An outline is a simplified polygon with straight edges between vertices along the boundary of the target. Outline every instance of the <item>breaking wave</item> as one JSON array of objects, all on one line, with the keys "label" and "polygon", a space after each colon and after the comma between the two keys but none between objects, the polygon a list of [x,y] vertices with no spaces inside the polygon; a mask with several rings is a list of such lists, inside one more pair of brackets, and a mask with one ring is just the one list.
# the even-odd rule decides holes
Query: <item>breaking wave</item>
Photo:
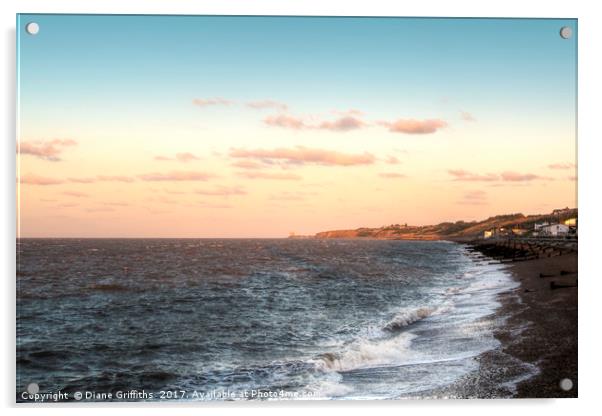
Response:
[{"label": "breaking wave", "polygon": [[407,333],[403,333],[393,338],[381,340],[368,340],[364,339],[356,341],[349,345],[346,349],[339,353],[327,353],[323,354],[317,359],[313,361],[317,368],[324,371],[348,371],[365,368],[372,368],[400,364],[407,358],[410,351],[411,342],[415,335]]},{"label": "breaking wave", "polygon": [[404,328],[413,323],[428,317],[432,315],[436,310],[436,308],[422,307],[415,309],[405,309],[397,313],[392,320],[387,323],[384,327],[385,330],[390,331],[396,331]]}]

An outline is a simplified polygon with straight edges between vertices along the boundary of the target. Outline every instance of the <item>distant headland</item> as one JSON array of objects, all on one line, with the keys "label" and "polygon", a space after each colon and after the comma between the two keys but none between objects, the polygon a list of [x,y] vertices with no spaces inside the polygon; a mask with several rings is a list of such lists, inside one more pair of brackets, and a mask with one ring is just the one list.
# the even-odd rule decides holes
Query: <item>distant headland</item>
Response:
[{"label": "distant headland", "polygon": [[577,229],[578,208],[568,208],[557,209],[547,214],[526,215],[519,213],[493,216],[481,221],[468,221],[445,222],[434,225],[415,226],[406,224],[395,224],[387,225],[377,228],[362,228],[342,230],[334,230],[318,232],[314,235],[296,235],[292,232],[289,238],[296,239],[326,239],[333,238],[354,239],[358,238],[400,240],[469,240],[477,238],[488,238],[499,235],[504,236],[516,235],[521,236],[533,236],[550,235],[554,236],[567,235],[576,235]]}]

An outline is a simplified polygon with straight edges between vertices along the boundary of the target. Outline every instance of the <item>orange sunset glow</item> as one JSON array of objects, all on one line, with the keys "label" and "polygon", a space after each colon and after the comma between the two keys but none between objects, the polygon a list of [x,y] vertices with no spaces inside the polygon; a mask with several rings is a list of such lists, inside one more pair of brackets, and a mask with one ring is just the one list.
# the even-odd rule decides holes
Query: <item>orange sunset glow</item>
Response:
[{"label": "orange sunset glow", "polygon": [[[301,45],[295,51],[285,46],[295,34],[270,37],[271,47],[259,43],[243,54],[234,38],[219,51],[205,44],[203,53],[185,36],[170,44],[168,33],[144,33],[155,54],[149,56],[134,37],[119,48],[101,47],[85,61],[74,61],[68,50],[86,50],[86,41],[65,34],[62,43],[47,43],[43,35],[23,39],[18,142],[18,193],[19,237],[286,237],[289,233],[312,234],[326,229],[373,227],[394,223],[421,225],[460,220],[476,220],[503,213],[539,213],[577,204],[573,65],[555,64],[556,54],[574,53],[572,43],[558,38],[534,38],[530,44],[540,42],[541,56],[534,61],[524,54],[517,39],[508,39],[493,52],[480,37],[461,37],[465,45],[452,55],[440,46],[448,40],[436,31],[424,33],[425,51],[412,44],[400,45],[399,54],[390,54],[390,40],[344,39],[323,34],[321,40],[305,37],[288,43]],[[358,55],[328,55],[325,51],[343,50],[352,43]],[[45,59],[43,72],[33,70],[38,59]],[[323,51],[323,60],[304,61]],[[147,68],[138,74],[128,68]],[[467,22],[461,30],[473,30]]]}]

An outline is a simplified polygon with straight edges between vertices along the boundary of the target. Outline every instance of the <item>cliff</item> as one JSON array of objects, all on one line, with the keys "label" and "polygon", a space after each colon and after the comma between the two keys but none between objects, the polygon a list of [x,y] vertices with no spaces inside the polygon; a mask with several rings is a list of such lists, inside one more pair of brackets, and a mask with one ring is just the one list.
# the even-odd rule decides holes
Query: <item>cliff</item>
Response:
[{"label": "cliff", "polygon": [[578,209],[568,209],[556,210],[549,214],[524,215],[520,213],[494,216],[481,221],[475,221],[467,222],[463,221],[451,222],[445,222],[435,225],[417,226],[394,224],[377,228],[362,228],[347,230],[334,230],[316,233],[315,238],[364,238],[387,239],[422,240],[436,240],[443,239],[454,240],[471,239],[483,235],[484,231],[494,229],[506,229],[519,228],[528,231],[533,230],[534,224],[544,222],[555,223],[578,217]]}]

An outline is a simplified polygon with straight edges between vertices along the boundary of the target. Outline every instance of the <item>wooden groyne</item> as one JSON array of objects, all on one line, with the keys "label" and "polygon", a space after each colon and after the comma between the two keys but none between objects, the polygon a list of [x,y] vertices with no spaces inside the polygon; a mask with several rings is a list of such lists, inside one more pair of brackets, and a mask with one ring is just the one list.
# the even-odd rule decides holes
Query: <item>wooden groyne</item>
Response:
[{"label": "wooden groyne", "polygon": [[507,262],[522,261],[559,256],[570,253],[576,253],[578,250],[578,244],[577,239],[549,238],[537,238],[531,237],[527,238],[513,237],[507,238],[499,238],[483,240],[475,240],[467,243],[469,252],[479,252],[486,256],[501,262]]}]

